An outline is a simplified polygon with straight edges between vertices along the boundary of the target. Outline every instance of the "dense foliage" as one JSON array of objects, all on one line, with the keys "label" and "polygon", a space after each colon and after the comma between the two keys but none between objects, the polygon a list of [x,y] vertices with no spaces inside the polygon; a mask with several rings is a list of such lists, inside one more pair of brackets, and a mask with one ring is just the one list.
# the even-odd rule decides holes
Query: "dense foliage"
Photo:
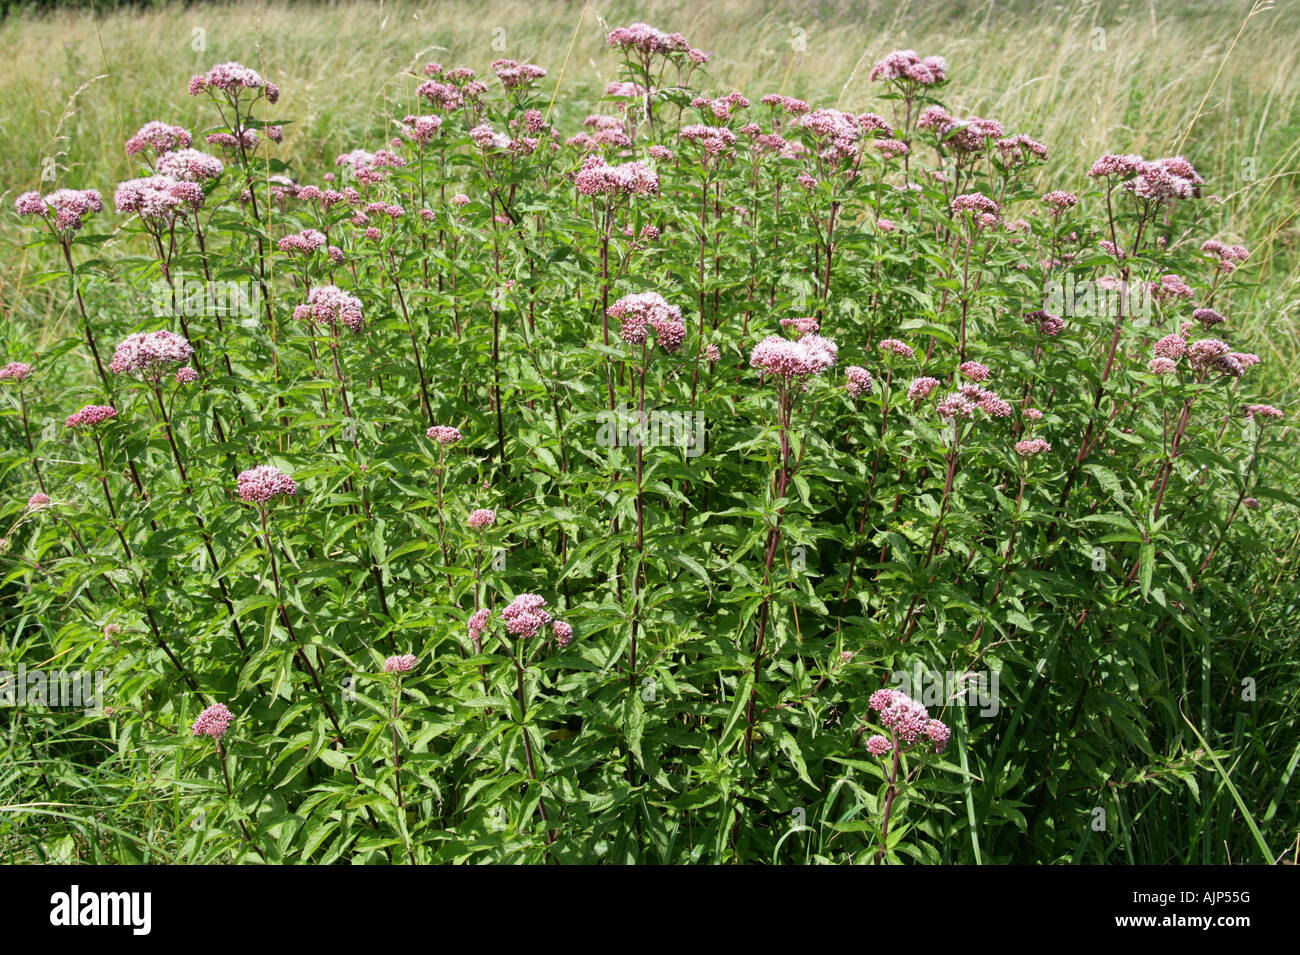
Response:
[{"label": "dense foliage", "polygon": [[[340,155],[334,171],[288,168],[260,148],[293,132],[273,83],[237,64],[221,64],[189,85],[211,102],[210,157],[184,129],[152,120],[125,144],[141,171],[106,200],[90,189],[18,197],[35,242],[56,250],[77,335],[5,367],[5,597],[15,609],[4,666],[106,672],[101,709],[8,708],[3,786],[24,811],[0,817],[9,857],[181,862],[1194,861],[1276,859],[1293,835],[1294,666],[1275,665],[1295,571],[1268,566],[1269,508],[1295,502],[1271,475],[1283,412],[1251,398],[1253,356],[1232,350],[1234,272],[1250,253],[1216,225],[1211,190],[1187,159],[1108,155],[1046,195],[1029,185],[1049,146],[942,106],[949,65],[900,50],[876,64],[880,115],[821,108],[787,96],[705,95],[708,53],[638,23],[609,34],[624,71],[581,130],[553,130],[544,69],[499,59],[489,80],[432,63],[410,81],[423,112],[393,119],[393,142]],[[87,354],[96,376],[75,396],[42,385],[48,369]],[[108,221],[132,237],[133,255],[101,255]]]}]

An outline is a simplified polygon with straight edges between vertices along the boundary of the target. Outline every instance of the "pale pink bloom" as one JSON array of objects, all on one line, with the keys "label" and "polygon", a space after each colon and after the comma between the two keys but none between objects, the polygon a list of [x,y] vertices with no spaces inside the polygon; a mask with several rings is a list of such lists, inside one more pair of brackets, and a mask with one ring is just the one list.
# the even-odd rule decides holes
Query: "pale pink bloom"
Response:
[{"label": "pale pink bloom", "polygon": [[479,646],[482,634],[491,617],[492,611],[487,608],[482,608],[474,613],[469,619],[467,625],[468,634],[475,647]]},{"label": "pale pink bloom", "polygon": [[182,181],[202,181],[216,178],[224,172],[224,163],[218,158],[198,150],[187,148],[168,152],[160,157],[157,163],[157,169],[160,174]]},{"label": "pale pink bloom", "polygon": [[1246,417],[1250,418],[1281,419],[1284,415],[1283,411],[1274,406],[1263,404],[1252,404],[1245,406],[1244,413]]},{"label": "pale pink bloom", "polygon": [[427,429],[426,436],[444,447],[449,447],[462,440],[462,434],[458,428],[448,426],[436,425]]},{"label": "pale pink bloom", "polygon": [[142,126],[133,137],[126,141],[125,150],[128,156],[135,155],[151,149],[158,155],[180,148],[188,148],[192,143],[192,139],[188,131],[183,128],[156,121],[151,121]]},{"label": "pale pink bloom", "polygon": [[514,635],[526,638],[534,637],[553,617],[544,609],[546,602],[540,595],[524,593],[518,596],[502,611],[502,616],[506,623],[507,630]]},{"label": "pale pink bloom", "polygon": [[912,347],[896,339],[884,339],[878,345],[879,349],[887,354],[894,354],[904,358],[911,359],[916,356]]},{"label": "pale pink bloom", "polygon": [[556,620],[551,623],[551,630],[559,646],[563,647],[568,645],[572,641],[573,635],[573,629],[567,622],[560,620]]},{"label": "pale pink bloom", "polygon": [[1015,451],[1023,457],[1030,457],[1050,450],[1051,446],[1046,440],[1036,438],[1019,441],[1015,444]]},{"label": "pale pink bloom", "polygon": [[1147,370],[1154,374],[1161,375],[1169,374],[1175,371],[1176,367],[1175,361],[1168,357],[1157,357],[1150,360],[1147,365]]},{"label": "pale pink bloom", "polygon": [[193,368],[189,366],[183,366],[177,370],[175,377],[178,384],[191,384],[197,382],[199,378],[198,372]]},{"label": "pale pink bloom", "polygon": [[263,504],[278,496],[294,496],[297,492],[297,484],[293,479],[276,467],[268,465],[263,465],[241,472],[237,478],[239,496],[243,501]]},{"label": "pale pink bloom", "polygon": [[154,332],[136,333],[128,336],[117,346],[109,368],[116,374],[131,373],[160,382],[164,365],[185,364],[194,354],[194,347],[182,336],[167,330],[159,330]]},{"label": "pale pink bloom", "polygon": [[1153,348],[1154,354],[1158,357],[1169,359],[1175,361],[1183,357],[1187,350],[1187,342],[1179,335],[1171,333],[1156,342]]},{"label": "pale pink bloom", "polygon": [[31,365],[21,362],[10,362],[0,369],[0,380],[12,380],[20,383],[25,381],[32,374],[32,369]]},{"label": "pale pink bloom", "polygon": [[908,389],[907,395],[910,400],[919,401],[927,397],[938,386],[939,382],[936,378],[924,376],[913,379]]},{"label": "pale pink bloom", "polygon": [[389,656],[385,661],[384,668],[385,672],[391,674],[402,674],[407,673],[413,670],[417,661],[416,655],[411,654]]},{"label": "pale pink bloom", "polygon": [[850,396],[856,397],[862,394],[870,392],[873,384],[871,376],[867,369],[857,366],[849,366],[846,370],[846,390]]},{"label": "pale pink bloom", "polygon": [[867,739],[866,748],[871,755],[879,757],[889,753],[892,749],[892,745],[889,739],[882,735],[878,734],[874,734]]},{"label": "pale pink bloom", "polygon": [[219,741],[225,736],[234,717],[227,705],[218,703],[205,708],[192,725],[192,734],[197,737],[208,737]]},{"label": "pale pink bloom", "polygon": [[959,366],[959,370],[964,377],[973,382],[981,382],[987,380],[990,375],[990,369],[981,363],[974,361],[968,361],[963,363]]},{"label": "pale pink bloom", "polygon": [[481,531],[490,527],[494,524],[496,517],[494,510],[490,509],[476,509],[469,516],[467,522],[468,526],[472,529]]}]

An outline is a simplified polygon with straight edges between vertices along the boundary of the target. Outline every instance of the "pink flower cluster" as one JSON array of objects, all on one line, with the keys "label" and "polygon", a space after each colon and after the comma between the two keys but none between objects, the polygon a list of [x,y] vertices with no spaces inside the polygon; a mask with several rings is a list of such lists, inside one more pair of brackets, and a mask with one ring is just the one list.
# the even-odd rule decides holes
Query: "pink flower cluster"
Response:
[{"label": "pink flower cluster", "polygon": [[30,496],[27,503],[29,509],[36,510],[48,506],[51,502],[50,497],[46,494],[39,492]]},{"label": "pink flower cluster", "polygon": [[436,425],[427,429],[426,436],[444,447],[449,447],[462,440],[462,434],[459,429],[450,426]]},{"label": "pink flower cluster", "polygon": [[189,148],[174,150],[163,155],[158,159],[157,168],[159,173],[179,181],[203,181],[213,179],[221,175],[225,167],[221,160],[199,150]]},{"label": "pink flower cluster", "polygon": [[159,330],[152,332],[130,334],[116,348],[109,368],[116,374],[137,374],[160,382],[164,366],[187,363],[194,353],[194,348],[184,337],[168,330]]},{"label": "pink flower cluster", "polygon": [[1228,245],[1217,240],[1211,239],[1205,241],[1201,247],[1202,252],[1218,260],[1218,269],[1225,273],[1230,273],[1236,270],[1239,263],[1247,260],[1249,256],[1249,251],[1241,245]]},{"label": "pink flower cluster", "polygon": [[404,131],[411,140],[417,144],[424,145],[431,141],[441,127],[443,121],[441,117],[434,115],[407,115],[402,120]]},{"label": "pink flower cluster", "polygon": [[474,646],[478,648],[480,644],[482,635],[491,617],[492,612],[487,608],[483,608],[472,614],[467,623],[468,634]]},{"label": "pink flower cluster", "polygon": [[909,400],[918,402],[926,398],[939,384],[938,379],[927,376],[922,376],[914,379],[909,386],[907,393]]},{"label": "pink flower cluster", "polygon": [[897,50],[886,55],[873,66],[869,77],[871,81],[897,82],[904,84],[927,87],[933,86],[943,82],[946,78],[948,68],[945,59],[940,56],[929,56],[922,58],[913,50]]},{"label": "pink flower cluster", "polygon": [[628,295],[621,298],[608,308],[607,315],[620,321],[622,339],[629,344],[640,344],[646,341],[649,330],[653,329],[658,343],[669,353],[676,352],[684,340],[685,330],[680,308],[670,304],[658,293],[648,292]]},{"label": "pink flower cluster", "polygon": [[1043,453],[1051,449],[1051,444],[1042,439],[1035,438],[1018,441],[1015,445],[1015,452],[1023,457],[1029,457]]},{"label": "pink flower cluster", "polygon": [[931,719],[925,707],[901,691],[886,688],[874,692],[869,699],[869,707],[878,712],[879,722],[893,733],[895,738],[909,746],[923,739],[934,743],[935,753],[942,753],[950,736],[950,729],[939,720]]},{"label": "pink flower cluster", "polygon": [[305,229],[298,233],[287,235],[280,239],[278,245],[281,252],[297,252],[306,255],[318,250],[326,244],[326,236],[318,230],[312,229]]},{"label": "pink flower cluster", "polygon": [[659,178],[655,171],[641,162],[635,161],[617,165],[608,165],[598,154],[587,157],[575,178],[575,184],[579,194],[586,196],[609,195],[632,195],[657,194],[659,190]]},{"label": "pink flower cluster", "polygon": [[691,124],[682,128],[679,134],[681,138],[698,146],[709,156],[717,157],[727,152],[734,146],[737,137],[735,133],[725,127],[712,126],[701,124]]},{"label": "pink flower cluster", "polygon": [[467,520],[467,524],[471,529],[481,531],[491,527],[495,522],[496,516],[494,510],[490,509],[481,508],[473,511],[469,516]]},{"label": "pink flower cluster", "polygon": [[935,133],[941,145],[959,154],[972,155],[984,152],[992,142],[1004,136],[1005,130],[999,121],[977,117],[956,118],[938,105],[927,107],[917,122],[917,127]]},{"label": "pink flower cluster", "polygon": [[1252,404],[1245,406],[1244,413],[1246,417],[1250,418],[1281,419],[1284,415],[1283,411],[1274,406],[1263,404]]},{"label": "pink flower cluster", "polygon": [[85,217],[91,213],[104,211],[103,201],[99,192],[92,189],[83,190],[61,189],[43,197],[37,192],[22,193],[16,200],[15,209],[21,215],[39,215],[46,218],[53,212],[55,228],[62,232],[78,231],[83,225]]},{"label": "pink flower cluster", "polygon": [[558,645],[562,647],[566,646],[572,641],[573,635],[573,629],[571,625],[564,621],[560,620],[554,620],[551,624],[551,630],[553,635],[556,639]]},{"label": "pink flower cluster", "polygon": [[205,74],[192,76],[189,85],[189,91],[192,96],[210,90],[220,90],[238,95],[241,90],[248,89],[262,90],[270,103],[275,104],[279,97],[279,89],[272,83],[267,82],[254,70],[235,62],[227,62],[213,67]]},{"label": "pink flower cluster", "polygon": [[31,365],[21,362],[10,362],[0,369],[0,381],[7,380],[15,381],[20,383],[25,381],[32,374],[32,369]]},{"label": "pink flower cluster", "polygon": [[118,213],[137,213],[147,225],[168,227],[178,218],[200,208],[205,200],[202,189],[194,182],[178,180],[164,174],[121,182],[114,192],[114,204]]},{"label": "pink flower cluster", "polygon": [[225,704],[218,703],[205,708],[192,725],[192,734],[197,737],[209,737],[215,740],[220,740],[227,734],[229,726],[233,719],[233,714]]},{"label": "pink flower cluster", "polygon": [[776,335],[768,336],[757,344],[751,352],[750,365],[764,374],[789,379],[801,378],[823,373],[835,364],[838,350],[834,342],[815,334],[808,334],[795,341]]},{"label": "pink flower cluster", "polygon": [[643,22],[637,22],[628,26],[612,29],[607,36],[607,44],[628,51],[636,51],[644,55],[656,54],[661,55],[690,52],[691,48],[686,38],[680,33],[667,34]]},{"label": "pink flower cluster", "polygon": [[987,380],[990,375],[990,369],[986,366],[979,362],[973,361],[967,361],[958,366],[960,373],[969,380],[975,382],[981,382]]},{"label": "pink flower cluster", "polygon": [[113,406],[99,405],[87,405],[66,418],[65,425],[68,429],[82,426],[93,427],[98,425],[117,416],[118,412]]},{"label": "pink flower cluster", "polygon": [[849,366],[846,370],[846,390],[850,396],[856,397],[860,395],[871,391],[873,385],[872,378],[868,370],[859,366]]},{"label": "pink flower cluster", "polygon": [[175,376],[177,383],[182,385],[196,383],[199,379],[199,374],[194,368],[187,366],[183,366],[177,370]]},{"label": "pink flower cluster", "polygon": [[977,411],[982,411],[990,417],[1001,418],[1009,417],[1012,412],[1011,406],[994,392],[983,389],[975,385],[965,385],[940,401],[935,408],[941,418],[950,420],[972,416]]},{"label": "pink flower cluster", "polygon": [[333,329],[341,322],[354,332],[360,332],[364,325],[361,302],[358,298],[333,285],[316,286],[309,290],[306,304],[295,307],[293,314],[294,319],[316,322]]},{"label": "pink flower cluster", "polygon": [[386,658],[384,666],[384,672],[391,674],[403,674],[412,671],[415,667],[417,660],[416,656],[412,654],[406,654],[402,655],[394,655]]},{"label": "pink flower cluster", "polygon": [[887,355],[893,354],[908,359],[912,359],[916,356],[912,347],[899,340],[890,338],[892,339],[884,339],[878,343],[878,348]]},{"label": "pink flower cluster", "polygon": [[277,496],[294,496],[297,492],[297,483],[280,469],[270,465],[263,465],[241,472],[237,477],[238,493],[241,499],[247,502],[262,504]]},{"label": "pink flower cluster", "polygon": [[150,121],[140,128],[135,135],[126,141],[125,150],[128,156],[136,155],[151,149],[160,156],[175,149],[191,147],[192,141],[190,133],[182,127],[170,125],[159,121]]},{"label": "pink flower cluster", "polygon": [[492,62],[491,67],[507,90],[512,90],[521,88],[546,76],[547,70],[533,64],[521,63],[508,59],[502,58]]},{"label": "pink flower cluster", "polygon": [[501,612],[509,633],[525,638],[532,638],[553,619],[544,608],[547,602],[539,595],[526,593],[518,596]]}]

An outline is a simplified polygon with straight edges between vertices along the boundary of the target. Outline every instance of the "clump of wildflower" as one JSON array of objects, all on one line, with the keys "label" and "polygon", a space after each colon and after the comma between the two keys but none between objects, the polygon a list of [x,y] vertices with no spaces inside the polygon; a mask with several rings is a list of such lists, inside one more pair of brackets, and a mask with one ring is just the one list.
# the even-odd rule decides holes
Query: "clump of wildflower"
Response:
[{"label": "clump of wildflower", "polygon": [[914,50],[897,50],[886,55],[874,65],[869,76],[870,81],[893,82],[914,85],[918,87],[932,87],[945,81],[947,73],[947,63],[942,56],[929,56],[922,58]]},{"label": "clump of wildflower", "polygon": [[186,148],[168,152],[160,157],[156,165],[159,174],[181,181],[204,181],[217,178],[224,172],[224,163],[218,158],[196,149]]},{"label": "clump of wildflower", "polygon": [[1176,361],[1184,356],[1187,351],[1187,342],[1179,335],[1171,333],[1156,342],[1153,348],[1154,354],[1158,357]]},{"label": "clump of wildflower", "polygon": [[483,608],[471,615],[467,623],[467,629],[469,637],[476,648],[480,645],[482,634],[487,626],[492,614],[491,609]]},{"label": "clump of wildflower", "polygon": [[8,380],[21,383],[27,380],[32,373],[32,368],[30,364],[19,362],[10,362],[0,369],[0,381]]},{"label": "clump of wildflower", "polygon": [[850,396],[856,397],[862,394],[870,392],[873,385],[872,378],[867,369],[857,366],[849,366],[846,370],[846,390]]},{"label": "clump of wildflower", "polygon": [[278,243],[279,249],[283,252],[297,252],[305,255],[315,252],[327,244],[326,236],[318,230],[312,229],[305,229],[300,232],[284,236]]},{"label": "clump of wildflower", "polygon": [[48,506],[51,501],[50,497],[46,494],[42,492],[37,492],[29,497],[27,503],[28,509],[35,510]]},{"label": "clump of wildflower", "polygon": [[166,174],[123,181],[117,187],[114,194],[114,206],[119,213],[136,213],[147,226],[153,228],[169,227],[176,219],[181,218],[203,206],[204,196],[202,189],[194,182],[174,179]]},{"label": "clump of wildflower", "polygon": [[1227,321],[1226,317],[1211,308],[1205,307],[1193,310],[1192,317],[1197,321],[1205,328],[1209,328]]},{"label": "clump of wildflower", "polygon": [[384,672],[391,674],[402,674],[407,673],[413,670],[417,661],[416,655],[410,654],[389,656],[385,661]]},{"label": "clump of wildflower", "polygon": [[293,314],[295,319],[311,321],[333,328],[341,322],[354,332],[360,332],[364,325],[361,302],[358,298],[333,285],[324,285],[311,288],[307,296],[307,303],[296,307]]},{"label": "clump of wildflower", "polygon": [[556,639],[558,645],[562,647],[566,646],[572,641],[573,635],[573,630],[571,625],[564,621],[560,620],[556,620],[551,623],[551,630],[553,635]]},{"label": "clump of wildflower", "polygon": [[133,156],[151,149],[159,156],[172,150],[191,147],[192,138],[189,132],[182,127],[152,120],[140,128],[135,135],[126,141],[125,148],[127,156]]},{"label": "clump of wildflower", "polygon": [[1165,375],[1174,372],[1176,368],[1176,364],[1173,359],[1166,357],[1157,357],[1150,360],[1147,365],[1148,371],[1154,374],[1161,375]]},{"label": "clump of wildflower", "polygon": [[481,508],[473,511],[469,516],[467,522],[468,526],[473,530],[482,531],[492,526],[495,522],[496,516],[494,510],[490,509]]},{"label": "clump of wildflower", "polygon": [[1015,445],[1015,452],[1025,458],[1040,454],[1050,450],[1052,446],[1046,440],[1034,438],[1018,441]]},{"label": "clump of wildflower", "polygon": [[427,115],[407,115],[402,119],[403,131],[414,143],[423,146],[430,142],[438,132],[443,122],[442,118],[436,115],[429,114]]},{"label": "clump of wildflower", "polygon": [[218,741],[225,736],[234,717],[227,705],[218,703],[205,708],[192,725],[192,734],[197,737],[208,737]]},{"label": "clump of wildflower", "polygon": [[822,373],[835,363],[837,350],[834,342],[817,335],[807,335],[795,342],[780,336],[774,335],[767,337],[757,344],[751,352],[750,366],[761,370],[765,374],[789,379],[805,377]]},{"label": "clump of wildflower", "polygon": [[530,638],[536,635],[553,617],[544,609],[546,602],[540,595],[524,593],[518,596],[501,612],[509,633],[525,638]]},{"label": "clump of wildflower", "polygon": [[272,83],[266,81],[254,70],[236,62],[229,62],[213,66],[207,73],[193,76],[189,84],[189,91],[192,96],[210,90],[219,90],[237,95],[241,90],[256,90],[272,104],[276,103],[279,97],[279,89]]},{"label": "clump of wildflower", "polygon": [[1076,205],[1079,201],[1079,197],[1071,192],[1060,190],[1053,190],[1042,196],[1042,202],[1048,205],[1053,216],[1058,216],[1068,209]]},{"label": "clump of wildflower", "polygon": [[449,447],[462,440],[462,434],[459,429],[450,426],[436,425],[427,429],[426,436],[443,447]]},{"label": "clump of wildflower", "polygon": [[676,352],[684,340],[685,330],[680,308],[670,304],[658,293],[648,292],[623,296],[607,309],[607,315],[620,321],[622,338],[629,344],[640,344],[646,341],[649,330],[653,330],[660,345],[669,353]]},{"label": "clump of wildflower", "polygon": [[579,193],[585,196],[610,195],[634,195],[657,194],[659,190],[659,178],[655,171],[641,162],[637,161],[616,165],[609,165],[599,155],[588,156],[575,178],[575,184]]},{"label": "clump of wildflower", "polygon": [[866,749],[871,755],[879,757],[883,756],[891,751],[893,747],[889,739],[882,735],[878,734],[874,734],[866,741]]},{"label": "clump of wildflower", "polygon": [[1283,411],[1274,406],[1263,404],[1251,404],[1244,407],[1244,416],[1248,418],[1281,419],[1284,415]]},{"label": "clump of wildflower", "polygon": [[526,63],[519,63],[513,60],[502,58],[492,62],[491,67],[507,90],[514,90],[522,88],[546,76],[547,71],[542,67]]},{"label": "clump of wildflower", "polygon": [[183,366],[177,370],[175,376],[177,383],[182,385],[196,383],[199,379],[198,372],[193,368],[189,366]]},{"label": "clump of wildflower", "polygon": [[878,712],[879,722],[894,734],[895,738],[909,745],[916,743],[923,736],[936,744],[936,752],[941,752],[947,740],[946,727],[939,721],[930,719],[925,707],[901,691],[890,689],[882,689],[873,693],[869,700],[869,707]]},{"label": "clump of wildflower", "polygon": [[961,194],[952,200],[951,207],[954,213],[971,213],[978,219],[986,214],[996,216],[999,212],[1000,207],[996,201],[978,192]]},{"label": "clump of wildflower", "polygon": [[165,366],[187,363],[194,353],[194,348],[184,337],[168,330],[160,330],[152,332],[130,334],[116,348],[109,368],[116,374],[135,374],[156,382],[161,380]]},{"label": "clump of wildflower", "polygon": [[58,231],[66,233],[80,230],[89,214],[103,211],[103,201],[98,191],[91,189],[84,190],[60,189],[44,197],[36,192],[23,193],[16,199],[15,208],[20,215],[38,215],[49,221],[52,213],[54,226]]},{"label": "clump of wildflower", "polygon": [[909,400],[915,401],[919,401],[929,396],[929,395],[939,383],[938,379],[927,376],[922,376],[914,379],[909,386],[907,393]]},{"label": "clump of wildflower", "polygon": [[908,359],[912,359],[916,356],[912,347],[896,339],[884,339],[878,344],[878,348],[887,355],[892,354]]},{"label": "clump of wildflower", "polygon": [[280,469],[270,465],[263,465],[241,472],[237,478],[239,497],[246,502],[263,504],[278,496],[294,496],[297,492],[297,483]]},{"label": "clump of wildflower", "polygon": [[990,375],[990,369],[986,366],[979,362],[973,361],[967,361],[958,366],[961,374],[969,380],[975,382],[981,382],[987,380]]},{"label": "clump of wildflower", "polygon": [[68,416],[65,422],[65,427],[72,428],[84,426],[93,427],[98,425],[117,416],[117,409],[112,406],[91,404],[85,406],[78,411]]}]

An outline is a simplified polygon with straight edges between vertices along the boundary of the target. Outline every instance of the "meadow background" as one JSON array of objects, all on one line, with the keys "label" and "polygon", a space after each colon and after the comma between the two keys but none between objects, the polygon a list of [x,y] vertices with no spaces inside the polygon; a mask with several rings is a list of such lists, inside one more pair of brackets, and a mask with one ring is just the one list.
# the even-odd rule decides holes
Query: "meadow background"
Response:
[{"label": "meadow background", "polygon": [[[848,2],[776,3],[749,0],[619,3],[471,1],[429,3],[3,4],[0,34],[0,295],[0,355],[41,355],[78,336],[78,318],[48,249],[29,247],[30,232],[12,210],[14,197],[30,189],[95,188],[110,196],[115,183],[138,175],[121,145],[144,122],[157,118],[201,133],[212,126],[210,106],[183,93],[189,76],[234,59],[273,79],[283,92],[275,114],[294,118],[272,154],[312,177],[349,149],[377,147],[394,134],[393,117],[423,111],[412,78],[429,59],[485,70],[499,56],[541,64],[549,70],[543,89],[555,92],[548,118],[561,131],[575,131],[618,71],[604,40],[609,28],[638,20],[687,34],[695,46],[715,52],[702,86],[716,94],[738,89],[753,99],[772,92],[801,97],[818,106],[889,112],[867,73],[891,49],[910,48],[947,57],[952,81],[943,97],[954,114],[992,116],[1049,144],[1051,158],[1035,172],[1035,189],[1085,189],[1088,166],[1103,152],[1188,157],[1206,180],[1204,216],[1217,236],[1249,246],[1252,257],[1234,276],[1234,345],[1263,357],[1251,378],[1252,395],[1293,412],[1299,405],[1300,281],[1300,3],[1068,2]],[[1262,516],[1255,564],[1236,563],[1223,600],[1236,605],[1222,635],[1223,652],[1275,688],[1261,716],[1220,721],[1213,748],[1234,754],[1224,765],[1170,763],[1125,780],[1138,837],[1106,851],[1107,862],[1230,861],[1232,846],[1249,845],[1243,815],[1280,851],[1300,843],[1293,779],[1300,764],[1300,670],[1294,629],[1300,568],[1300,511],[1278,498]],[[83,389],[94,375],[85,349],[71,348],[45,374],[44,391]],[[100,285],[96,308],[142,309],[135,290]],[[1300,471],[1294,441],[1284,452],[1274,483],[1290,492]],[[1174,789],[1191,777],[1194,796],[1146,796],[1137,783],[1163,788],[1162,773]],[[103,244],[104,259],[137,251],[136,239],[122,231]],[[999,858],[1013,858],[1016,833],[1006,824]],[[121,228],[122,218],[104,214],[95,225]],[[6,499],[15,497],[9,474],[0,481]],[[0,811],[9,798],[0,773]],[[1170,813],[1192,805],[1184,821]]]}]

